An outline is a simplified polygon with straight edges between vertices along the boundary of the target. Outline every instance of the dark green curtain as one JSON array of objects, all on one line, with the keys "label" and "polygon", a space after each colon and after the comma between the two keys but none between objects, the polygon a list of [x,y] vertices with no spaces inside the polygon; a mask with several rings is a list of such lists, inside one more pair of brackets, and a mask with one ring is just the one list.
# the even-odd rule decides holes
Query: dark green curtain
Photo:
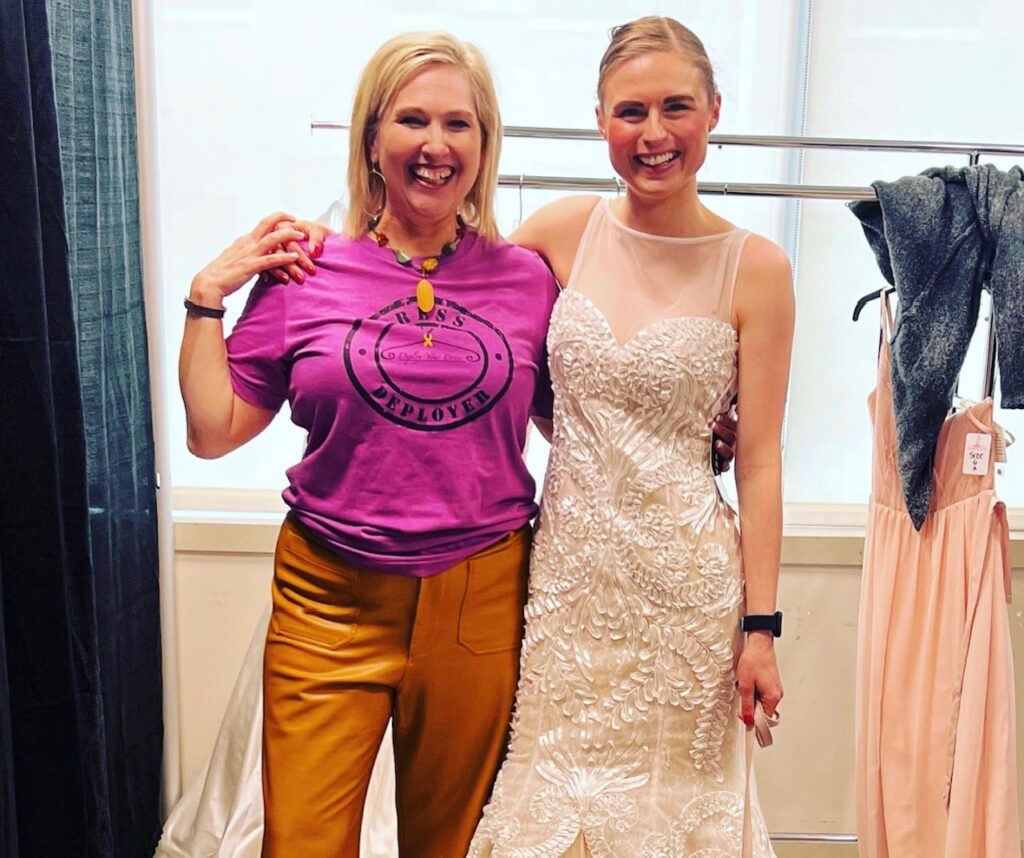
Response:
[{"label": "dark green curtain", "polygon": [[158,838],[162,723],[155,482],[140,255],[130,4],[0,0],[0,342],[0,854],[5,858],[151,857]]},{"label": "dark green curtain", "polygon": [[57,116],[59,129],[72,290],[75,301],[85,437],[91,551],[97,595],[97,620],[106,739],[103,752],[109,795],[107,810],[116,858],[152,855],[160,830],[160,789],[162,754],[162,703],[155,463],[141,266],[134,65],[130,0],[47,0]]},{"label": "dark green curtain", "polygon": [[98,797],[106,793],[105,772],[97,751],[105,745],[92,565],[90,560],[84,434],[72,296],[69,282],[60,159],[45,5],[29,0],[0,0],[0,261],[0,615],[0,705],[0,850],[6,858],[110,854],[110,833],[105,820],[94,816]]}]

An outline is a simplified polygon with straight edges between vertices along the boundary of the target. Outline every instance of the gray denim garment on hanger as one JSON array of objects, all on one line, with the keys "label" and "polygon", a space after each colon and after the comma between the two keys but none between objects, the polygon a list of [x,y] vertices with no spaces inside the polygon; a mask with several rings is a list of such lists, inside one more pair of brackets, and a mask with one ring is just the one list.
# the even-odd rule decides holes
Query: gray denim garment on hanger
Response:
[{"label": "gray denim garment on hanger", "polygon": [[860,221],[884,277],[895,286],[900,303],[892,341],[892,374],[900,472],[906,508],[916,528],[920,529],[931,506],[933,454],[977,320],[981,288],[989,288],[993,299],[1003,408],[1024,408],[1024,175],[1018,166],[1004,172],[990,165],[937,168],[892,182],[873,182],[878,201],[856,201],[849,206]]}]

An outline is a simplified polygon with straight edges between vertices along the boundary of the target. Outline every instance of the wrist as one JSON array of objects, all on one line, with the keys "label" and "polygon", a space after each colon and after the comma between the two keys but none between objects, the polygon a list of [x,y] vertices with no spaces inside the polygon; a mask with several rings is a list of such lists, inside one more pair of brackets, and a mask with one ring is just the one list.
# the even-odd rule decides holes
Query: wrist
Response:
[{"label": "wrist", "polygon": [[746,632],[746,641],[748,646],[755,645],[770,649],[774,649],[774,642],[775,638],[773,632],[766,630]]},{"label": "wrist", "polygon": [[187,297],[193,303],[210,309],[219,310],[224,310],[224,296],[220,289],[202,279],[198,274],[193,280]]}]

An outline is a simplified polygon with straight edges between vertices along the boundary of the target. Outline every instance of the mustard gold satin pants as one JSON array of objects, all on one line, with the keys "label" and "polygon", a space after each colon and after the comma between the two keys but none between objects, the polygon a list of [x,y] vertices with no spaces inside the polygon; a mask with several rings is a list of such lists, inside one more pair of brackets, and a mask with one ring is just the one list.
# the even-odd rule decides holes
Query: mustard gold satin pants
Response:
[{"label": "mustard gold satin pants", "polygon": [[357,858],[363,807],[375,758],[389,718],[393,723],[399,849],[403,858],[463,858],[504,754],[517,679],[531,532],[527,526],[436,576],[420,579],[356,569],[307,535],[302,526],[288,519],[282,527],[276,550],[272,616],[265,649],[263,778],[266,819],[263,854],[275,858]]}]

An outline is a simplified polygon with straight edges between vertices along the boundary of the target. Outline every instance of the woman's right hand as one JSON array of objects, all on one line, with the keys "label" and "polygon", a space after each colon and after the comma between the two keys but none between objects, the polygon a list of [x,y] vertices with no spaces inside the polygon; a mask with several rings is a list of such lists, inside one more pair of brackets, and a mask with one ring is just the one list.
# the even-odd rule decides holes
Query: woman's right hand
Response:
[{"label": "woman's right hand", "polygon": [[190,299],[203,306],[219,309],[223,308],[223,299],[238,290],[254,276],[269,270],[294,263],[300,257],[297,252],[282,249],[286,244],[304,238],[305,234],[295,227],[295,219],[290,215],[278,212],[262,219],[251,232],[241,236],[196,275],[191,284]]}]

